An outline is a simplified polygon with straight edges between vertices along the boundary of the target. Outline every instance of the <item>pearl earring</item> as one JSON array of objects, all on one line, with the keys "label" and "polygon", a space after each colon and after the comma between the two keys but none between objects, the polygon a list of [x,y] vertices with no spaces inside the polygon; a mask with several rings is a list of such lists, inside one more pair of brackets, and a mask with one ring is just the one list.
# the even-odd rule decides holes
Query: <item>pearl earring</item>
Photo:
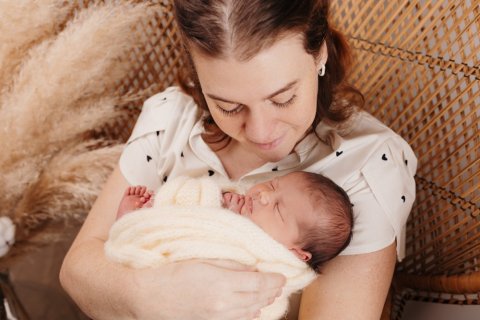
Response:
[{"label": "pearl earring", "polygon": [[323,77],[325,74],[325,70],[326,68],[324,64],[322,63],[321,62],[320,67],[318,71],[318,75],[321,77]]}]

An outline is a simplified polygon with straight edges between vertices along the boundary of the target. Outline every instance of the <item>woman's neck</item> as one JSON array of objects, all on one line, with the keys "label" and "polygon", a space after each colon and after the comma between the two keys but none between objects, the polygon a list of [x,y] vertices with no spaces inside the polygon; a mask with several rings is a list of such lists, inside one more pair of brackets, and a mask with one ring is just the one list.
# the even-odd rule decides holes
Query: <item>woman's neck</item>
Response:
[{"label": "woman's neck", "polygon": [[[250,151],[246,150],[240,146],[237,142],[232,140],[226,147],[217,151],[214,151],[222,163],[223,166],[230,179],[236,180],[253,170],[264,165],[267,161],[258,157]],[[215,150],[211,145],[210,147]]]}]

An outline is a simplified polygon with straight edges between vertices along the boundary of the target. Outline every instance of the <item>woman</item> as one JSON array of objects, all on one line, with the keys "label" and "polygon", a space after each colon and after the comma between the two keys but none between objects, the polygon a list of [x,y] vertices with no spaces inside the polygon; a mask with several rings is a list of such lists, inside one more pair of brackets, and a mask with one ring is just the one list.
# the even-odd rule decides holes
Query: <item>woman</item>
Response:
[{"label": "woman", "polygon": [[144,270],[132,270],[105,261],[103,246],[110,227],[115,220],[116,208],[127,185],[141,184],[154,188],[167,179],[180,175],[220,175],[248,183],[264,180],[295,170],[313,171],[326,175],[346,190],[354,206],[355,225],[351,244],[336,258],[327,264],[319,278],[302,293],[299,319],[379,319],[393,272],[397,254],[403,257],[404,225],[414,199],[415,157],[409,146],[393,132],[367,114],[358,110],[363,102],[361,95],[345,83],[349,54],[341,35],[328,25],[328,1],[227,1],[175,0],[176,19],[192,64],[190,81],[185,81],[183,87],[194,99],[174,87],[146,101],[141,115],[116,169],[111,176],[92,209],[64,262],[61,273],[61,283],[87,314],[94,318],[176,319],[251,319],[280,292],[284,279],[276,274],[262,274],[227,261],[192,261]]}]

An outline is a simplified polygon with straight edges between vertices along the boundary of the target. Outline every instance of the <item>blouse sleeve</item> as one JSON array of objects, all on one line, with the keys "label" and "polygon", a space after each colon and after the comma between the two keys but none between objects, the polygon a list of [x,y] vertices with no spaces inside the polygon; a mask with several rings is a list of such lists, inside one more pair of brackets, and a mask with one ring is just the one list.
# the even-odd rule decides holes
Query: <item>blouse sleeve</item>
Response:
[{"label": "blouse sleeve", "polygon": [[397,138],[391,138],[382,143],[370,156],[357,176],[352,178],[346,185],[351,201],[354,205],[354,229],[352,243],[342,254],[352,254],[362,252],[371,252],[382,248],[390,244],[396,239],[397,243],[397,254],[400,261],[405,256],[405,225],[415,199],[415,185],[414,176],[416,169],[417,160],[411,149],[403,139]]},{"label": "blouse sleeve", "polygon": [[163,175],[174,160],[174,151],[182,146],[188,138],[189,128],[195,120],[196,109],[192,108],[193,100],[184,94],[177,87],[171,87],[162,92],[146,100],[130,137],[119,160],[119,167],[127,182],[132,185],[144,185],[155,191],[163,182]]},{"label": "blouse sleeve", "polygon": [[158,169],[162,167],[163,159],[158,156],[160,153],[160,141],[162,140],[163,132],[159,132],[159,134],[153,133],[148,133],[129,142],[125,147],[119,161],[120,170],[127,181],[131,185],[145,185],[150,190],[156,190],[161,184],[160,178],[158,174],[157,175]]},{"label": "blouse sleeve", "polygon": [[354,219],[353,233],[352,240],[348,247],[340,254],[344,255],[359,254],[372,252],[380,250],[386,247],[395,241],[395,231],[366,181],[360,174],[348,183],[355,186],[348,190],[350,200],[353,205]]}]

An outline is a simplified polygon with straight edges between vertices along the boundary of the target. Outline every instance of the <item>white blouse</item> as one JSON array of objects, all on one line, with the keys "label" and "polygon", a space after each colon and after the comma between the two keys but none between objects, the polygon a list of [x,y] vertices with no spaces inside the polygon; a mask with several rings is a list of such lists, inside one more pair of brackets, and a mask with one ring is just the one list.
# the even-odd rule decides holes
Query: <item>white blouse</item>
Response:
[{"label": "white blouse", "polygon": [[[321,122],[316,130],[321,139],[312,133],[304,138],[287,157],[277,163],[268,163],[244,175],[238,180],[247,185],[270,179],[274,176],[300,170],[320,173],[330,178],[346,191],[353,205],[354,217],[353,237],[350,244],[341,254],[345,255],[367,253],[382,249],[397,240],[397,255],[400,260],[404,257],[405,233],[405,224],[415,198],[415,188],[414,175],[416,171],[417,160],[410,146],[399,136],[372,116],[363,111],[358,111],[349,122],[348,130],[335,129]],[[183,175],[195,177],[207,174],[228,177],[218,157],[206,144],[200,136],[203,132],[202,119],[204,112],[198,108],[191,97],[183,93],[176,87],[172,87],[146,100],[141,113],[119,161],[121,172],[131,185],[145,185],[152,190],[156,190],[167,179]]]}]

